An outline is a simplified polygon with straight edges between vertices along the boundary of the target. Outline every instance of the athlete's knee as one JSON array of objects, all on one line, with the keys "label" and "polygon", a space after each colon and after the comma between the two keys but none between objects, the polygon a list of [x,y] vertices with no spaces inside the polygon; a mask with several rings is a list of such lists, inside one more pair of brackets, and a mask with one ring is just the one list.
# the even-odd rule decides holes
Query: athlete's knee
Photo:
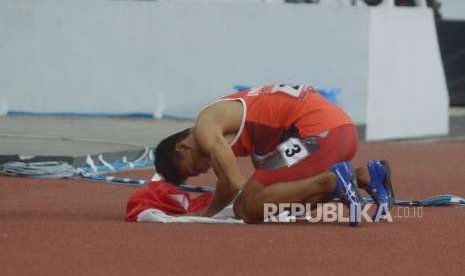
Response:
[{"label": "athlete's knee", "polygon": [[257,201],[255,196],[254,199],[254,200],[249,201],[247,205],[246,206],[246,213],[249,218],[250,219],[251,219],[258,222],[258,221],[262,222],[263,220],[264,203],[258,200]]},{"label": "athlete's knee", "polygon": [[252,216],[251,216],[250,212],[249,212],[245,202],[247,202],[242,198],[242,194],[235,202],[233,206],[234,211],[235,215],[243,220],[244,220],[244,222],[249,224],[252,223],[257,223],[256,219]]},{"label": "athlete's knee", "polygon": [[[257,223],[262,222],[263,215],[263,211],[260,211],[259,203],[255,199],[257,194],[263,189],[262,185],[257,183],[253,184],[248,183],[243,190],[234,203],[233,207],[236,215],[242,219],[247,223]],[[263,207],[260,209],[263,210]]]}]

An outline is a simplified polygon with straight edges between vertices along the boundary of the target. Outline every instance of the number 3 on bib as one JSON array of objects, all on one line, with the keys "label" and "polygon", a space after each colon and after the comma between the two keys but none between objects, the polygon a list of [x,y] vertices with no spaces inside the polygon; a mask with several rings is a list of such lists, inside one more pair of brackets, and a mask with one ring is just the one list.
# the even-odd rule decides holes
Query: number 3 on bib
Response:
[{"label": "number 3 on bib", "polygon": [[299,139],[292,137],[280,144],[277,148],[286,164],[289,167],[297,163],[308,156],[309,154],[308,150],[305,147]]}]

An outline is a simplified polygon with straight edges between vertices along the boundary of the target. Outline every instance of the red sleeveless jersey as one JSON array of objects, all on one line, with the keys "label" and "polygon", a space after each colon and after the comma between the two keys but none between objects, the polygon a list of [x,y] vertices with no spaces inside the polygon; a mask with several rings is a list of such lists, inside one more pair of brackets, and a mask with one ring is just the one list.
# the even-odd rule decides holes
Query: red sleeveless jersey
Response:
[{"label": "red sleeveless jersey", "polygon": [[240,130],[232,143],[232,149],[237,156],[247,156],[253,153],[261,155],[274,151],[279,144],[284,140],[294,131],[302,138],[318,134],[341,125],[350,124],[354,124],[349,116],[339,107],[325,99],[310,86],[271,85],[266,87],[255,88],[235,93],[224,97],[222,100],[238,100],[242,102],[244,109],[244,114],[242,124]]}]

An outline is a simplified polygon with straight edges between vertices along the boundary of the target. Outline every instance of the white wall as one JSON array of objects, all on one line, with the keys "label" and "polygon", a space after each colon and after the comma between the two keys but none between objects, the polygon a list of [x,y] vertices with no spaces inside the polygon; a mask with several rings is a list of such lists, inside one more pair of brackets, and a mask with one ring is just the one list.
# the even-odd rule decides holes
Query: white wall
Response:
[{"label": "white wall", "polygon": [[161,112],[183,116],[193,116],[202,105],[229,92],[235,84],[256,85],[272,83],[309,83],[324,87],[338,87],[342,89],[341,101],[355,120],[363,122],[365,114],[363,107],[366,89],[368,33],[368,11],[348,8],[328,9],[307,5],[247,3],[163,3],[148,1],[86,1],[19,0],[0,2],[0,46],[0,63],[1,92],[10,110],[36,111],[113,112]]},{"label": "white wall", "polygon": [[366,138],[370,140],[448,134],[448,94],[435,28],[432,10],[425,8],[373,8],[370,13],[370,39],[368,87],[366,125]]},{"label": "white wall", "polygon": [[[87,0],[71,1],[49,0],[0,1],[0,112],[8,110],[42,112],[95,112],[114,113],[143,112],[184,116],[194,116],[199,108],[212,100],[230,92],[234,84],[259,85],[274,83],[308,83],[322,87],[336,87],[342,89],[338,99],[355,121],[368,124],[367,133],[369,139],[413,136],[444,133],[447,113],[447,93],[443,76],[436,77],[442,66],[438,61],[437,48],[430,9],[390,9],[387,13],[364,7],[330,7],[303,4],[225,3],[184,3],[149,1],[121,1]],[[411,114],[402,101],[394,102],[397,112],[388,123],[384,118],[385,103],[404,97],[410,100],[423,92],[426,87],[432,92],[415,103],[417,107],[430,109],[433,119],[427,125],[415,128],[424,111],[404,123],[406,114]],[[405,79],[399,69],[406,66],[421,70],[409,70],[410,77]],[[398,47],[420,48],[398,56]],[[408,39],[400,40],[398,36],[419,39],[411,45]],[[401,10],[410,10],[407,18]],[[425,75],[433,79],[422,82]],[[390,128],[380,128],[380,122]],[[412,25],[405,27],[401,22]]]}]

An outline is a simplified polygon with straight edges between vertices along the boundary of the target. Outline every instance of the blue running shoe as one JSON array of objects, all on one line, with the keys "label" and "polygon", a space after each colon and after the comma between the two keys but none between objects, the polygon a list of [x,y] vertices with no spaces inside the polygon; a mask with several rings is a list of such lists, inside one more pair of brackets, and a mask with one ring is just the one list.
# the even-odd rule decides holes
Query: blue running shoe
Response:
[{"label": "blue running shoe", "polygon": [[392,207],[394,200],[394,193],[391,181],[390,172],[390,167],[388,162],[384,160],[378,161],[372,160],[368,162],[368,169],[370,177],[371,182],[367,185],[366,190],[376,203],[378,206],[382,204],[388,205],[389,209]]},{"label": "blue running shoe", "polygon": [[356,182],[354,178],[353,169],[351,163],[347,162],[341,162],[335,164],[331,166],[331,171],[336,175],[337,179],[336,186],[334,192],[335,196],[339,198],[344,204],[350,208],[350,215],[349,222],[350,226],[358,226],[361,221],[361,202]]},{"label": "blue running shoe", "polygon": [[[389,163],[384,160],[379,161],[373,160],[368,162],[368,169],[370,176],[370,183],[367,185],[366,190],[378,206],[377,211],[372,220],[379,223],[380,217],[378,217],[378,213],[383,216],[387,215],[386,209],[390,210],[393,204],[394,200],[394,193],[391,181],[391,176]],[[382,208],[380,213],[379,211],[380,208]]]}]

